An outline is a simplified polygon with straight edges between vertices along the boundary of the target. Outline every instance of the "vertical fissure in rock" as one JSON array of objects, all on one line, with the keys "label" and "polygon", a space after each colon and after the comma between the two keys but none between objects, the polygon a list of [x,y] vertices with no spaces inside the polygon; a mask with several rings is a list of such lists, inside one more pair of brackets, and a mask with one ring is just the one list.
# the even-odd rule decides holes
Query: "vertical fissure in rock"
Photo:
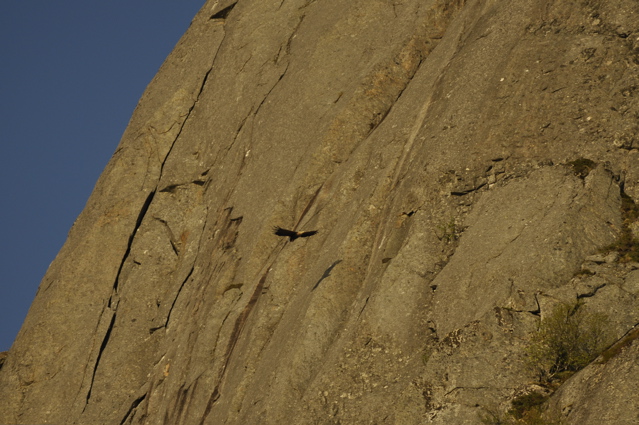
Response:
[{"label": "vertical fissure in rock", "polygon": [[116,314],[117,313],[113,312],[110,323],[99,349],[99,350],[93,370],[88,392],[87,393],[85,406],[83,412],[86,407],[91,397],[96,374],[102,355],[106,347],[111,335],[112,330],[113,330],[116,318]]},{"label": "vertical fissure in rock", "polygon": [[314,204],[319,194],[322,189],[324,184],[322,183],[316,191],[312,197],[307,204],[295,226],[294,229],[297,229],[301,222]]},{"label": "vertical fissure in rock", "polygon": [[212,65],[207,71],[204,76],[198,92],[194,101],[187,112],[185,117],[180,126],[180,128],[175,137],[171,145],[160,166],[160,171],[158,180],[159,182],[163,174],[163,170],[166,163],[172,151],[184,129],[185,126],[190,117],[192,112],[195,108],[204,89],[206,83],[211,72],[212,72]]},{"label": "vertical fissure in rock", "polygon": [[[117,293],[119,286],[119,281],[122,270],[126,261],[129,257],[134,239],[137,232],[140,227],[143,220],[147,212],[156,192],[153,189],[147,196],[141,208],[139,213],[133,230],[130,234],[126,250],[124,254],[121,262],[114,282],[113,289],[114,293]],[[109,301],[109,307],[111,307],[111,298]]]},{"label": "vertical fissure in rock", "polygon": [[175,297],[170,308],[165,322],[163,326],[165,328],[167,328],[170,320],[173,309],[180,295],[180,294],[186,283],[190,278],[194,270],[194,266],[192,266],[187,276],[186,276],[177,292]]},{"label": "vertical fissure in rock", "polygon": [[145,392],[145,394],[138,398],[134,400],[119,425],[123,425],[131,415],[134,411],[146,398],[147,394]]},{"label": "vertical fissure in rock", "polygon": [[254,115],[256,118],[259,111],[266,101],[266,100],[278,85],[285,75],[289,65],[287,62],[286,66],[280,75],[278,79],[273,85],[263,98],[262,100],[256,109]]}]

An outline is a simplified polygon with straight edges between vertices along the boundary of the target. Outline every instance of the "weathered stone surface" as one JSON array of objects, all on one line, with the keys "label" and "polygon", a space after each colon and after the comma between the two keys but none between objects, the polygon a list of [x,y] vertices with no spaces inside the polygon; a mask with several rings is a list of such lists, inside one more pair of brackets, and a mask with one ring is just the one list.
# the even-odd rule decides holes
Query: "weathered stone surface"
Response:
[{"label": "weathered stone surface", "polygon": [[468,227],[461,238],[459,246],[447,265],[431,283],[437,287],[434,298],[433,320],[440,335],[445,335],[484,315],[488,311],[498,306],[520,311],[537,311],[539,307],[535,294],[546,289],[551,289],[564,283],[578,270],[584,258],[594,247],[606,245],[614,241],[616,231],[621,225],[619,214],[620,204],[619,189],[603,169],[592,172],[583,182],[563,167],[547,167],[532,173],[527,177],[485,194],[476,205],[464,224]]},{"label": "weathered stone surface", "polygon": [[[639,365],[637,358],[639,354],[638,333],[636,328],[630,336],[628,343],[621,344],[618,351],[612,359],[600,358],[565,383],[554,395],[550,403],[550,410],[555,412],[559,417],[568,418],[571,424],[634,424],[639,422],[639,405],[636,400],[636,395],[639,390],[639,382],[631,378],[639,373]],[[619,408],[610,408],[612,405]]]},{"label": "weathered stone surface", "polygon": [[[635,1],[457,0],[407,1],[209,0],[146,91],[119,146],[44,280],[22,329],[0,370],[0,416],[7,423],[151,424],[477,423],[487,408],[507,409],[512,398],[535,385],[535,375],[525,364],[525,348],[540,319],[557,303],[581,300],[585,308],[614,315],[610,332],[619,339],[638,321],[635,266],[618,264],[619,255],[598,251],[614,242],[624,227],[620,192],[639,200],[639,173],[636,142],[639,6]],[[569,424],[600,423],[605,417],[632,424],[634,410],[616,414],[630,401],[609,397],[597,415],[588,407],[591,384],[594,398],[608,383],[630,391],[634,384],[608,374],[632,370],[632,346],[604,363],[580,371],[551,397],[550,408],[559,410]],[[272,226],[319,231],[317,235],[291,242],[273,235]]]}]

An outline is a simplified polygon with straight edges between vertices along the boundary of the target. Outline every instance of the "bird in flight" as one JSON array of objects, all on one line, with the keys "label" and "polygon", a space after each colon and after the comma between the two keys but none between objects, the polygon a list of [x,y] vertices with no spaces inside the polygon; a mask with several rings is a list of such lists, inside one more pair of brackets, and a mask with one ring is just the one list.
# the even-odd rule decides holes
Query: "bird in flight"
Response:
[{"label": "bird in flight", "polygon": [[309,237],[318,233],[318,230],[304,232],[300,232],[284,229],[280,227],[274,227],[274,234],[278,236],[284,236],[289,237],[289,241],[293,241],[298,238],[302,238]]}]

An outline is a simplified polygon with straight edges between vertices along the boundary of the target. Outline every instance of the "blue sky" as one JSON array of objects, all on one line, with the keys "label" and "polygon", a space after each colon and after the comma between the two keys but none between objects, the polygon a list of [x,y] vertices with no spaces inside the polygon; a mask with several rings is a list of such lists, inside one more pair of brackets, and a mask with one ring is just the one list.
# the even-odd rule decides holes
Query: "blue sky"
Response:
[{"label": "blue sky", "polygon": [[83,208],[99,176],[115,149],[141,94],[206,0],[112,0],[108,2],[71,0],[59,1],[4,1],[0,22],[0,157],[0,179],[2,183],[0,223],[3,238],[0,260],[0,352],[9,349],[26,315],[42,277],[65,241],[68,231]]}]

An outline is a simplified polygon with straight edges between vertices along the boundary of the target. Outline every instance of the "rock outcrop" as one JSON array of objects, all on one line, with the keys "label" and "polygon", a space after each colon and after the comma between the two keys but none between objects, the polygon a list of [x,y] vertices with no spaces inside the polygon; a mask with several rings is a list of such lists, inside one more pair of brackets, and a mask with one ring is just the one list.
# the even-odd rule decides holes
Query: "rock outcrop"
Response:
[{"label": "rock outcrop", "polygon": [[[637,382],[638,264],[612,245],[637,224],[630,212],[639,198],[639,4],[634,0],[569,2],[556,0],[258,0],[209,0],[146,90],[119,145],[56,260],[50,266],[22,328],[0,370],[0,417],[3,423],[142,424],[480,424],[486,412],[507,411],[512,400],[540,383],[526,359],[531,334],[556,303],[579,303],[581,309],[610,315],[610,337],[618,343],[552,391],[543,411],[570,424],[637,423]],[[320,232],[292,242],[273,234],[273,226]]]}]

